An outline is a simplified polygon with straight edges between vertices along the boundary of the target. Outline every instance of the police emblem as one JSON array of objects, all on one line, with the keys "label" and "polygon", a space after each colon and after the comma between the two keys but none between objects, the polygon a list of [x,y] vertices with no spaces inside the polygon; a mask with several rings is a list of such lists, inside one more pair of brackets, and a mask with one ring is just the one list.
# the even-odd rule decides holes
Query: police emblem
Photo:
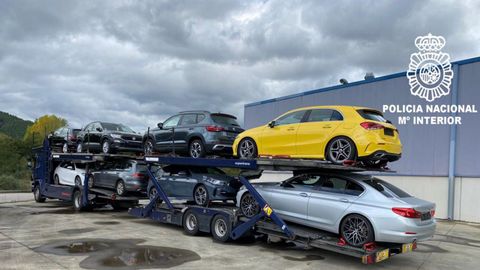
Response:
[{"label": "police emblem", "polygon": [[453,76],[453,72],[450,61],[450,56],[446,53],[441,52],[441,49],[445,46],[446,40],[441,36],[434,36],[430,33],[426,36],[420,36],[415,39],[415,44],[419,51],[418,53],[411,53],[409,68],[407,72],[407,77],[409,81],[411,94],[419,97],[431,102],[450,93],[450,87]]}]

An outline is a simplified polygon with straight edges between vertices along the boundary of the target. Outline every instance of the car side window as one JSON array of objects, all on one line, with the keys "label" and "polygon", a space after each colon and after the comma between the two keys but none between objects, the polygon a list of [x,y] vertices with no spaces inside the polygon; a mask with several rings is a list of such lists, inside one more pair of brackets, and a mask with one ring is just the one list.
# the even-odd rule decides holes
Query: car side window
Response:
[{"label": "car side window", "polygon": [[195,114],[185,114],[184,116],[183,114],[180,125],[182,126],[187,125],[193,125],[197,123],[197,115]]},{"label": "car side window", "polygon": [[316,122],[331,121],[331,118],[333,111],[329,109],[314,109],[313,111],[312,109],[308,117],[307,122]]},{"label": "car side window", "polygon": [[174,116],[168,119],[163,123],[163,127],[166,128],[176,127],[178,124],[181,117],[180,115],[175,115],[177,116]]},{"label": "car side window", "polygon": [[87,125],[84,130],[87,131],[91,131],[94,123],[91,123]]},{"label": "car side window", "polygon": [[199,123],[201,122],[205,119],[205,115],[203,114],[197,114],[197,121],[195,122]]},{"label": "car side window", "polygon": [[314,186],[318,184],[322,178],[321,176],[315,175],[302,175],[292,179],[293,180],[289,183],[296,185],[310,186]]},{"label": "car side window", "polygon": [[336,177],[327,177],[323,182],[321,185],[320,190],[328,192],[337,193],[342,193],[356,196],[360,195],[363,191],[363,188],[359,185],[351,181],[344,179]]},{"label": "car side window", "polygon": [[297,111],[285,115],[275,120],[275,124],[276,126],[281,125],[285,125],[297,123],[300,123],[305,113],[305,111]]}]

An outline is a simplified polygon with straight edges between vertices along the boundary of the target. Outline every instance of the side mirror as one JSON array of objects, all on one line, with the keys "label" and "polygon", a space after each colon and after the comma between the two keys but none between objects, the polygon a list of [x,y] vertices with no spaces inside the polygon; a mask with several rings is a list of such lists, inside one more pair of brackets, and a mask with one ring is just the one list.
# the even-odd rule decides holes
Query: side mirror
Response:
[{"label": "side mirror", "polygon": [[103,131],[103,129],[99,127],[98,128],[97,126],[96,131],[101,132]]},{"label": "side mirror", "polygon": [[276,125],[275,120],[274,120],[270,122],[269,121],[268,126],[271,128],[275,127],[275,123]]},{"label": "side mirror", "polygon": [[157,124],[157,126],[159,129],[163,129],[163,122],[162,124],[161,122]]},{"label": "side mirror", "polygon": [[27,163],[27,167],[30,169],[32,169],[32,162],[28,161]]},{"label": "side mirror", "polygon": [[386,120],[386,123],[392,124],[393,123],[389,120]]}]

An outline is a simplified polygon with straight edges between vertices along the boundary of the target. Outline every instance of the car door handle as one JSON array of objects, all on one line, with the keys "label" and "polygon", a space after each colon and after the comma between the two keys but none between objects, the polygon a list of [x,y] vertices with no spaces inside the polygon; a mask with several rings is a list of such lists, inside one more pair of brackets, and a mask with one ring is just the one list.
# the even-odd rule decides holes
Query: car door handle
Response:
[{"label": "car door handle", "polygon": [[347,203],[349,202],[349,200],[345,198],[340,198],[339,201]]},{"label": "car door handle", "polygon": [[291,131],[295,130],[295,128],[288,128],[287,131]]},{"label": "car door handle", "polygon": [[306,193],[302,193],[304,192],[298,194],[303,197],[308,197],[308,194]]},{"label": "car door handle", "polygon": [[331,126],[325,126],[322,128],[331,128]]}]

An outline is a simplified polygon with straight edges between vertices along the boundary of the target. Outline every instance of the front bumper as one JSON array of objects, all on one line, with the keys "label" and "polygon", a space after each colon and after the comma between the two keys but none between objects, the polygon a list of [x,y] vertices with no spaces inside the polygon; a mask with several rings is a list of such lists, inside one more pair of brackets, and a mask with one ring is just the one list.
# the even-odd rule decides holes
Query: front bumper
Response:
[{"label": "front bumper", "polygon": [[127,141],[120,139],[114,139],[111,145],[111,148],[118,151],[138,152],[143,152],[143,144],[140,142],[142,141],[134,141],[136,142]]}]

